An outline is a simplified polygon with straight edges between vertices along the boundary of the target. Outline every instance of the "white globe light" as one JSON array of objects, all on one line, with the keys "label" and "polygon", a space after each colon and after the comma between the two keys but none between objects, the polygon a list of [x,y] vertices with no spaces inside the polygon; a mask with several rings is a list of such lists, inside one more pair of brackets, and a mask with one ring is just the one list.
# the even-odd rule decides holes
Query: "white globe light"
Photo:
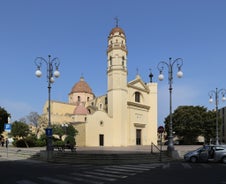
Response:
[{"label": "white globe light", "polygon": [[42,74],[41,70],[37,69],[39,70],[36,70],[35,74],[37,77],[41,77],[42,75]]},{"label": "white globe light", "polygon": [[226,102],[226,97],[224,95],[222,98],[223,103],[225,100]]},{"label": "white globe light", "polygon": [[177,73],[177,77],[180,78],[182,78],[183,74],[183,73],[180,69]]},{"label": "white globe light", "polygon": [[209,99],[209,103],[212,103],[213,102],[213,98],[212,97]]},{"label": "white globe light", "polygon": [[57,70],[55,72],[54,70],[54,75],[57,79],[60,75],[60,72]]},{"label": "white globe light", "polygon": [[51,84],[52,83],[54,83],[54,78],[52,76],[50,79]]},{"label": "white globe light", "polygon": [[162,73],[160,74],[159,74],[158,78],[161,82],[164,78],[164,75]]}]

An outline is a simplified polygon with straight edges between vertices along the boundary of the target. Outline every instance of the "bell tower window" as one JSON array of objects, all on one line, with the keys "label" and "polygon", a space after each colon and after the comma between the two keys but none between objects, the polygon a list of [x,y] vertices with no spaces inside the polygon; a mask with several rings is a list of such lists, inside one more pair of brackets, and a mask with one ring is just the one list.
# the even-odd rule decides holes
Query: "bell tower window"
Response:
[{"label": "bell tower window", "polygon": [[140,93],[139,92],[135,92],[135,102],[140,102]]},{"label": "bell tower window", "polygon": [[112,57],[111,55],[109,59],[110,63],[110,66],[112,66]]},{"label": "bell tower window", "polygon": [[125,66],[125,62],[123,61],[125,61],[125,57],[123,55],[122,60],[122,66],[124,67]]}]

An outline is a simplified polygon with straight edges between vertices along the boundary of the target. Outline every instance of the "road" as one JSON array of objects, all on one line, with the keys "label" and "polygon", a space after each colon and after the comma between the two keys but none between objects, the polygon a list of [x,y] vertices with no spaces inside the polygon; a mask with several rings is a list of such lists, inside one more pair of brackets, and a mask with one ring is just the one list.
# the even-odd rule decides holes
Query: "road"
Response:
[{"label": "road", "polygon": [[103,166],[85,165],[51,164],[53,163],[18,161],[0,161],[0,183],[4,184],[73,184],[79,183],[80,184],[105,184],[109,183],[126,184],[126,183],[135,184],[142,182],[142,184],[160,184],[164,183],[183,184],[199,183],[212,184],[226,184],[226,164],[216,163],[197,163],[195,164],[183,162],[158,163],[127,165],[107,165]]}]

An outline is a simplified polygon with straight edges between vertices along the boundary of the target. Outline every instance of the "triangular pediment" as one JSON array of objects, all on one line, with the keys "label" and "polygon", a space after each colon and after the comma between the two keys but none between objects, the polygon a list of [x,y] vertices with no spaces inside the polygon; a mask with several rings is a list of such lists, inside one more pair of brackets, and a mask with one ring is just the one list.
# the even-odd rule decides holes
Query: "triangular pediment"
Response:
[{"label": "triangular pediment", "polygon": [[135,79],[129,82],[127,86],[131,88],[132,88],[143,91],[149,93],[149,89],[146,84],[142,81],[141,77],[138,75]]}]

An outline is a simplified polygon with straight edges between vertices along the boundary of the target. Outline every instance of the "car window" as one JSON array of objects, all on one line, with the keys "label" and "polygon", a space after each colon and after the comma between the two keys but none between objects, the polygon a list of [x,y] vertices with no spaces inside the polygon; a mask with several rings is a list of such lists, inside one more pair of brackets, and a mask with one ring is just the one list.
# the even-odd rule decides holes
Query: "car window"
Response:
[{"label": "car window", "polygon": [[216,146],[215,149],[215,151],[221,151],[225,149],[222,147]]}]

